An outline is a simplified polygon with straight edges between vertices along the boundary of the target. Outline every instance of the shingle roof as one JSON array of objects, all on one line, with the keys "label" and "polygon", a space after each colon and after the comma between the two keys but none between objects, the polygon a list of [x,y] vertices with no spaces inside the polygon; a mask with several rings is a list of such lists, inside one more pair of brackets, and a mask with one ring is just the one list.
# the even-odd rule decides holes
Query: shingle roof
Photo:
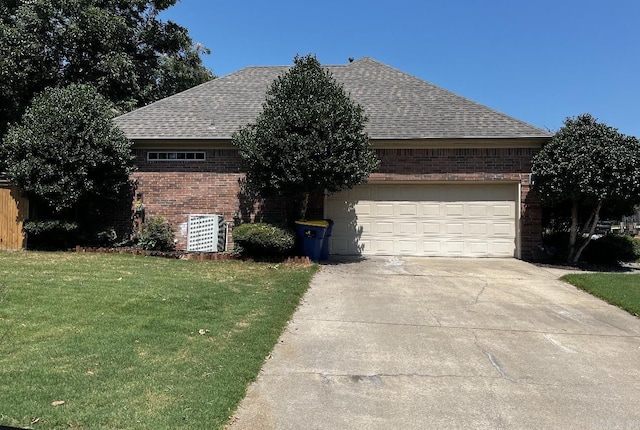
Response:
[{"label": "shingle roof", "polygon": [[[550,133],[472,101],[372,59],[366,57],[352,63],[327,67],[337,81],[341,83],[354,100],[363,106],[369,119],[366,129],[371,139],[490,138],[551,137]],[[213,80],[118,117],[115,121],[130,139],[230,139],[233,133],[241,127],[255,121],[256,116],[261,112],[266,90],[273,81],[289,69],[285,66],[269,66],[265,67],[249,67]]]}]

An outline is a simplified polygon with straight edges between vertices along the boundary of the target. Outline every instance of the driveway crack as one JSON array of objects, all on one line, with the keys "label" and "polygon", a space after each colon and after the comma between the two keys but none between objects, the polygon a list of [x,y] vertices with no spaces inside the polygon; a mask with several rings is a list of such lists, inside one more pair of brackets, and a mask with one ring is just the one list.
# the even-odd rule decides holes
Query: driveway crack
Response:
[{"label": "driveway crack", "polygon": [[[358,383],[370,383],[379,384],[383,383],[383,378],[432,378],[436,379],[445,378],[461,378],[466,379],[473,378],[484,379],[488,378],[485,376],[458,374],[438,374],[416,373],[385,373],[363,374],[343,374],[322,372],[318,373],[312,373],[311,374],[316,374],[323,383],[329,383],[336,380],[344,380],[345,382]],[[496,377],[487,377],[490,379],[499,379]]]},{"label": "driveway crack", "polygon": [[475,346],[484,354],[486,355],[489,360],[490,364],[497,370],[502,378],[507,380],[511,382],[518,382],[512,378],[504,371],[495,357],[490,352],[486,350],[480,345],[477,337],[477,333],[474,331],[473,333]]},{"label": "driveway crack", "polygon": [[479,293],[477,294],[475,299],[474,304],[478,304],[480,297],[484,292],[485,290],[488,285],[487,281],[484,281],[484,285],[481,289]]},{"label": "driveway crack", "polygon": [[487,351],[483,350],[482,351],[488,358],[493,367],[500,373],[501,377],[508,380],[512,382],[515,382],[515,380],[511,378],[504,372],[495,359],[492,354]]}]

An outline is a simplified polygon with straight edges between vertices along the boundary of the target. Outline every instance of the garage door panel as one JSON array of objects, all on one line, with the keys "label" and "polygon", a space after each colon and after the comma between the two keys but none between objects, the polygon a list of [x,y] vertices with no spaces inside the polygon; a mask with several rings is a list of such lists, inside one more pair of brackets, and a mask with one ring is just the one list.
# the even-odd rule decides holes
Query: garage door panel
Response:
[{"label": "garage door panel", "polygon": [[489,244],[489,256],[503,256],[507,255],[512,254],[515,245],[513,241],[494,241]]},{"label": "garage door panel", "polygon": [[441,206],[440,204],[432,203],[424,203],[420,205],[421,209],[421,215],[424,217],[433,218],[437,218],[441,217]]},{"label": "garage door panel", "polygon": [[331,240],[331,244],[332,252],[336,254],[349,254],[357,252],[353,243],[347,240],[336,234],[337,235],[332,235]]},{"label": "garage door panel", "polygon": [[394,240],[390,238],[386,240],[376,240],[375,242],[371,242],[373,247],[374,253],[378,254],[387,255],[392,255],[397,254],[394,249]]},{"label": "garage door panel", "polygon": [[360,236],[364,238],[365,237],[370,236],[373,230],[372,229],[372,223],[369,221],[360,221],[362,222],[358,222],[358,227],[355,234],[360,233]]},{"label": "garage door panel", "polygon": [[[345,221],[334,219],[334,224],[332,230],[332,237],[356,237],[356,230],[353,225]],[[360,224],[358,227],[359,228],[363,227]]]},{"label": "garage door panel", "polygon": [[449,222],[445,224],[445,228],[446,234],[451,235],[459,236],[464,234],[464,225],[463,223],[453,222]]},{"label": "garage door panel", "polygon": [[469,204],[468,207],[468,216],[471,217],[481,217],[479,218],[487,217],[489,209],[486,204]]},{"label": "garage door panel", "polygon": [[443,244],[443,249],[446,255],[451,256],[464,256],[464,241],[456,241],[450,240],[452,241],[445,241]]},{"label": "garage door panel", "polygon": [[493,232],[493,236],[500,237],[500,236],[507,237],[511,237],[515,228],[514,222],[507,223],[495,222],[492,224]]},{"label": "garage door panel", "polygon": [[485,237],[488,235],[489,227],[489,222],[468,222],[466,225],[465,234],[469,236],[476,236]]},{"label": "garage door panel", "polygon": [[403,217],[408,216],[410,217],[414,217],[418,215],[418,204],[416,203],[402,203],[398,205],[399,207],[399,216]]},{"label": "garage door panel", "polygon": [[515,205],[508,204],[504,204],[502,205],[494,205],[492,206],[493,212],[493,216],[495,217],[499,217],[512,218],[515,214]]},{"label": "garage door panel", "polygon": [[352,247],[358,251],[354,253],[356,254],[365,254],[363,255],[371,254],[375,254],[377,253],[373,252],[371,241],[365,238],[363,238],[357,242],[357,245],[354,244]]},{"label": "garage door panel", "polygon": [[488,254],[488,249],[489,247],[487,242],[481,241],[475,242],[471,241],[469,242],[468,243],[468,252],[472,255],[483,256]]},{"label": "garage door panel", "polygon": [[385,203],[372,203],[373,208],[372,214],[377,217],[394,217],[394,210],[395,206],[393,204]]},{"label": "garage door panel", "polygon": [[392,222],[374,222],[374,227],[373,231],[371,231],[372,234],[379,235],[389,236],[393,237],[394,233],[394,223]]},{"label": "garage door panel", "polygon": [[405,236],[409,235],[414,237],[419,234],[418,223],[415,221],[409,221],[405,222],[400,222],[396,224],[397,228],[395,233],[401,236]]},{"label": "garage door panel", "polygon": [[[365,185],[327,199],[327,216],[335,221],[330,249],[332,253],[341,254],[417,255],[499,257],[515,256],[516,247],[517,186],[513,184],[449,185]],[[349,200],[355,196],[361,196],[360,200]]]},{"label": "garage door panel", "polygon": [[445,204],[444,207],[444,216],[447,217],[460,217],[464,215],[464,205],[460,204]]},{"label": "garage door panel", "polygon": [[373,215],[374,213],[372,209],[372,203],[368,202],[362,202],[355,205],[354,208],[355,213],[356,213],[360,216],[365,217]]},{"label": "garage door panel", "polygon": [[422,250],[425,255],[436,256],[442,255],[442,248],[440,240],[422,240]]},{"label": "garage door panel", "polygon": [[399,254],[404,255],[416,255],[418,251],[418,244],[416,240],[398,240],[397,245],[397,249]]},{"label": "garage door panel", "polygon": [[441,223],[439,222],[423,222],[422,225],[422,232],[424,236],[439,235],[440,235],[441,231]]}]

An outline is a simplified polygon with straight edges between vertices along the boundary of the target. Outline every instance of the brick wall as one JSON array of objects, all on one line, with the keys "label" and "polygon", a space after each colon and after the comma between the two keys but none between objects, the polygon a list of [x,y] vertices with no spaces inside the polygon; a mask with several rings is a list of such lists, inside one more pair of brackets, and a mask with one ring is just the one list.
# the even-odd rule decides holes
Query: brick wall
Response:
[{"label": "brick wall", "polygon": [[[244,176],[240,170],[240,160],[236,149],[206,149],[205,161],[168,161],[150,162],[146,160],[146,150],[136,149],[137,172],[133,176],[138,182],[137,192],[143,195],[147,216],[166,216],[176,227],[179,250],[186,248],[186,225],[189,213],[222,214],[227,221],[232,221],[234,213],[238,212],[246,220],[253,219],[257,215],[271,221],[280,216],[284,217],[286,212],[285,202],[274,200],[268,203],[261,211],[259,206],[239,202],[238,195],[240,190],[239,181]],[[541,210],[539,200],[530,192],[529,175],[531,168],[531,159],[538,149],[530,148],[480,148],[476,149],[378,149],[377,153],[382,161],[380,169],[369,178],[373,181],[499,181],[521,182],[521,234],[522,258],[528,259],[534,246],[539,243],[541,232]],[[322,199],[315,199],[309,209],[310,216],[320,216],[322,212]]]},{"label": "brick wall", "polygon": [[174,226],[178,240],[177,249],[186,249],[187,239],[187,224],[189,214],[218,214],[223,216],[226,221],[232,221],[234,213],[239,210],[238,197],[239,181],[243,176],[239,171],[240,159],[235,149],[215,149],[205,150],[205,161],[147,161],[147,150],[137,149],[135,152],[138,169],[132,176],[137,182],[136,193],[142,194],[142,198],[146,211],[146,217],[165,216]]}]

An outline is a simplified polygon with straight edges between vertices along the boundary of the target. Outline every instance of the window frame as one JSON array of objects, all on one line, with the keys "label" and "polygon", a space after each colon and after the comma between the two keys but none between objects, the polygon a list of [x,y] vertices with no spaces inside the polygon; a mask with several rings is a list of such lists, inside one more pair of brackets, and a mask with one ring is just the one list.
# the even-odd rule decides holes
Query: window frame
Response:
[{"label": "window frame", "polygon": [[[206,161],[206,151],[190,150],[191,151],[161,150],[148,150],[146,153],[146,160],[149,162],[202,162]],[[151,157],[153,153],[155,156]]]}]

